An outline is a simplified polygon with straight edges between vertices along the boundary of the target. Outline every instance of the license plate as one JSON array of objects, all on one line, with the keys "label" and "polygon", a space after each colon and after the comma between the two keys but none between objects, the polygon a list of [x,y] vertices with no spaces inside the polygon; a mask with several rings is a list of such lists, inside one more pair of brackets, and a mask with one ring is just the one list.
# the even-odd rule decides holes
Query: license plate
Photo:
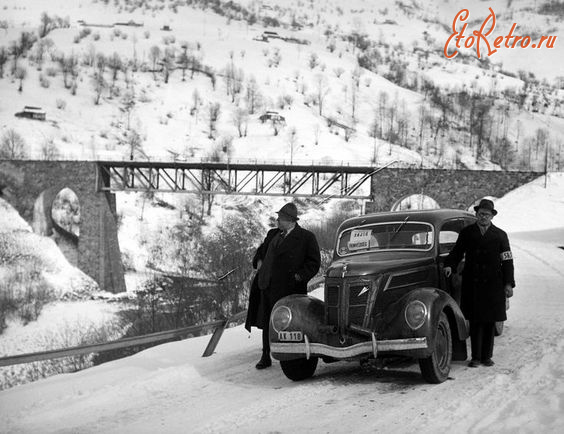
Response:
[{"label": "license plate", "polygon": [[298,341],[298,342],[303,340],[303,336],[301,331],[280,331],[282,332],[278,332],[278,337],[280,341]]}]

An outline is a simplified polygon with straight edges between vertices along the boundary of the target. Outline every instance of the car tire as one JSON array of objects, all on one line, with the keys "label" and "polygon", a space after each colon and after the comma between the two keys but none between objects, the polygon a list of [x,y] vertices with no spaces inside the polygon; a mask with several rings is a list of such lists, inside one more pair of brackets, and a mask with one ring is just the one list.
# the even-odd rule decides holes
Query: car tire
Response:
[{"label": "car tire", "polygon": [[452,356],[452,343],[450,326],[447,318],[444,312],[441,312],[437,326],[436,334],[431,355],[427,358],[419,359],[420,369],[423,377],[427,382],[436,384],[444,382],[448,378],[450,371]]},{"label": "car tire", "polygon": [[310,359],[302,358],[284,361],[280,361],[281,367],[286,377],[294,381],[301,381],[306,379],[312,377],[316,369],[318,362],[318,357],[310,357]]},{"label": "car tire", "polygon": [[503,332],[504,328],[504,321],[499,321],[495,323],[495,336],[501,336]]}]

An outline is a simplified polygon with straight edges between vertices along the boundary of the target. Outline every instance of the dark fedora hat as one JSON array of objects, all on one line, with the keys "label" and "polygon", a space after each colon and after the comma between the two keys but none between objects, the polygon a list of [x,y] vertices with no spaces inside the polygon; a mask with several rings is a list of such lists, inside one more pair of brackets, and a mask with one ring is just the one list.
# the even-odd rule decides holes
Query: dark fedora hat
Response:
[{"label": "dark fedora hat", "polygon": [[491,200],[487,199],[482,199],[479,204],[474,207],[474,209],[477,213],[479,209],[484,209],[489,210],[494,216],[498,213],[497,212],[494,208],[494,204]]},{"label": "dark fedora hat", "polygon": [[286,204],[277,212],[277,214],[282,215],[295,221],[299,220],[298,215],[298,211],[296,205],[291,202]]}]

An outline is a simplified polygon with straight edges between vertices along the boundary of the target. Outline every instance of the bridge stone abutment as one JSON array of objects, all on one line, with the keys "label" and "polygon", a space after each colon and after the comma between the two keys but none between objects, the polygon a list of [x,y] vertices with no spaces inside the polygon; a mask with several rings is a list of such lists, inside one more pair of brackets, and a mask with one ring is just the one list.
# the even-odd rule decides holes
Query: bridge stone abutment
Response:
[{"label": "bridge stone abutment", "polygon": [[[98,282],[101,289],[113,292],[125,291],[124,274],[117,234],[117,226],[115,193],[97,192],[97,164],[93,162],[59,161],[0,161],[0,188],[4,199],[8,201],[33,228],[34,208],[37,199],[41,196],[45,199],[45,218],[50,219],[50,210],[54,196],[66,186],[76,193],[80,203],[80,232],[77,245],[78,251],[75,265],[84,272]],[[50,222],[45,227],[49,228],[54,225]]]},{"label": "bridge stone abutment", "polygon": [[466,209],[477,200],[485,196],[501,197],[510,191],[539,177],[543,173],[533,172],[492,171],[424,169],[394,169],[390,168],[381,171],[374,175],[372,181],[373,202],[372,209],[376,211],[389,211],[395,202],[404,197],[414,194],[423,194],[436,200],[441,208]]}]

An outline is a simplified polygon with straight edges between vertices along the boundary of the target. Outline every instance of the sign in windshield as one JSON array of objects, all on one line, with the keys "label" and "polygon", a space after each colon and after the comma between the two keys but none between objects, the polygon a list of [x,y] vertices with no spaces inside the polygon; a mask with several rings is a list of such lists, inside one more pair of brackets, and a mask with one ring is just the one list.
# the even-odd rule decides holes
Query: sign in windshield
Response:
[{"label": "sign in windshield", "polygon": [[353,228],[346,230],[341,233],[338,241],[337,250],[338,255],[341,256],[372,251],[397,250],[430,250],[433,246],[433,226],[427,223],[402,221],[398,222],[389,222],[369,225]]}]

